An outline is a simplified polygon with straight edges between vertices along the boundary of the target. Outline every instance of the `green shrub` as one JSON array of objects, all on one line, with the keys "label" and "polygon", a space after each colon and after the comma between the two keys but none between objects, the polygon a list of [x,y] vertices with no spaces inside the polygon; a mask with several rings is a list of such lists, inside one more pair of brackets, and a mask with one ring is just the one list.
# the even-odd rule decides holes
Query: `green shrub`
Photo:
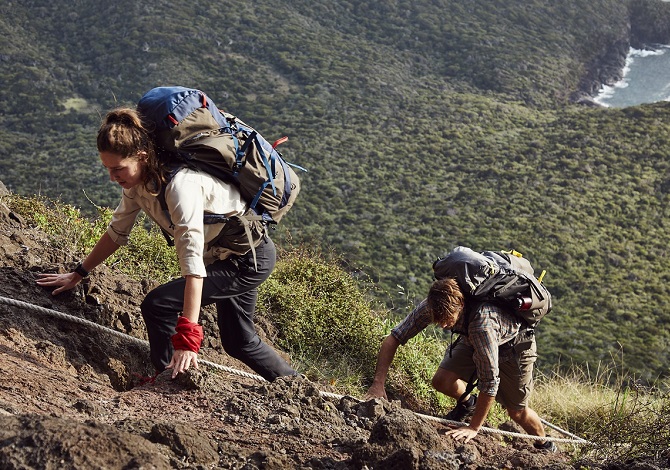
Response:
[{"label": "green shrub", "polygon": [[[412,339],[406,344],[399,347],[389,372],[389,377],[387,381],[387,392],[390,399],[400,399],[410,407],[421,410],[427,413],[443,413],[447,407],[451,405],[453,401],[435,390],[431,385],[431,380],[437,369],[447,346],[447,342],[438,334],[434,328],[430,327]],[[396,323],[389,320],[385,322],[385,328],[389,334]]]},{"label": "green shrub", "polygon": [[71,205],[38,196],[30,197],[23,197],[11,194],[2,198],[9,208],[25,218],[27,222],[38,227],[47,235],[52,246],[58,249],[71,252],[73,256],[78,257],[89,251],[104,232],[111,218],[112,210],[96,206],[98,216],[94,221],[82,215],[79,209]]},{"label": "green shrub", "polygon": [[[291,354],[293,359],[310,378],[329,382],[349,394],[362,398],[371,383],[381,342],[397,322],[391,312],[377,309],[366,296],[366,292],[355,278],[343,269],[338,258],[327,259],[319,254],[306,248],[299,248],[283,253],[272,276],[259,288],[259,307],[277,330],[276,342]],[[390,399],[399,399],[413,409],[428,412],[442,412],[454,404],[452,400],[437,392],[431,387],[431,379],[443,356],[447,343],[437,329],[429,328],[399,348],[389,371],[386,387]]]},{"label": "green shrub", "polygon": [[[88,254],[101,236],[106,232],[113,210],[95,205],[97,216],[93,219],[82,215],[79,209],[71,205],[41,197],[24,197],[11,194],[1,198],[11,209],[25,218],[27,222],[38,227],[48,236],[50,244],[63,252],[63,262],[70,258],[81,258]],[[106,264],[117,267],[120,271],[137,278],[140,272],[142,277],[164,282],[180,274],[175,250],[168,246],[158,227],[154,224],[149,224],[147,216],[141,215],[132,231],[128,245],[121,248],[106,260]]]},{"label": "green shrub", "polygon": [[[328,261],[304,249],[297,249],[283,254],[270,278],[261,286],[258,306],[278,329],[277,343],[291,353],[297,361],[304,362],[308,373],[323,377],[335,371],[347,372],[350,377],[340,377],[345,382],[361,383],[363,376],[372,376],[382,332],[379,323],[376,319],[370,302],[359,288],[355,279],[338,266],[335,261]],[[339,380],[331,376],[332,381]]]}]

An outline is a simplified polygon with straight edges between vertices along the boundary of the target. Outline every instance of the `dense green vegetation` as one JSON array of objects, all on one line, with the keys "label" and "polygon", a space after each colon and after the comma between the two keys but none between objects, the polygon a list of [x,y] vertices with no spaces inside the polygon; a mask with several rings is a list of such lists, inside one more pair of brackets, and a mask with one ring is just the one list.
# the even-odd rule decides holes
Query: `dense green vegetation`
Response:
[{"label": "dense green vegetation", "polygon": [[539,329],[540,367],[615,360],[647,381],[666,373],[670,350],[667,244],[669,105],[660,104],[620,110],[574,107],[567,99],[594,74],[592,67],[622,41],[670,42],[670,5],[659,1],[571,0],[566,2],[514,1],[374,1],[365,6],[343,0],[229,2],[225,4],[200,0],[180,8],[163,0],[147,4],[125,0],[103,6],[90,0],[0,3],[0,75],[0,178],[14,193],[56,196],[92,214],[98,206],[115,207],[118,192],[97,160],[94,138],[101,114],[117,104],[132,105],[147,90],[157,85],[178,84],[203,88],[219,105],[260,129],[270,139],[290,135],[283,154],[306,169],[301,197],[275,238],[336,250],[346,261],[352,273],[375,283],[374,294],[399,315],[428,289],[432,259],[461,243],[477,249],[515,248],[548,273],[545,281],[555,296],[555,309]]}]

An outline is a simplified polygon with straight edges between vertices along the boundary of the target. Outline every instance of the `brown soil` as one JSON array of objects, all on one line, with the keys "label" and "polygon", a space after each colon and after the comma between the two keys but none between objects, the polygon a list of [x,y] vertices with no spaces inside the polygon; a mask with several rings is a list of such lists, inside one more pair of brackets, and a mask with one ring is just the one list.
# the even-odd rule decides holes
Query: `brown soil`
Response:
[{"label": "brown soil", "polygon": [[[205,366],[172,380],[164,373],[152,383],[142,384],[139,377],[152,374],[145,345],[111,334],[104,328],[95,328],[30,307],[34,305],[96,323],[139,339],[146,338],[138,304],[153,284],[136,282],[108,267],[99,267],[86,285],[55,297],[35,284],[36,273],[59,270],[72,260],[69,255],[51,247],[44,234],[32,228],[0,203],[0,297],[30,303],[29,307],[0,301],[0,469],[208,469],[212,468],[259,469],[307,468],[324,469],[481,469],[574,468],[565,453],[552,454],[534,451],[529,440],[504,441],[492,434],[481,433],[469,445],[458,445],[443,435],[447,428],[439,422],[427,422],[395,402],[329,398],[319,393],[329,388],[300,377],[267,383]],[[209,361],[249,373],[249,369],[222,353],[213,316],[206,310],[203,320],[207,338],[201,357]]]}]

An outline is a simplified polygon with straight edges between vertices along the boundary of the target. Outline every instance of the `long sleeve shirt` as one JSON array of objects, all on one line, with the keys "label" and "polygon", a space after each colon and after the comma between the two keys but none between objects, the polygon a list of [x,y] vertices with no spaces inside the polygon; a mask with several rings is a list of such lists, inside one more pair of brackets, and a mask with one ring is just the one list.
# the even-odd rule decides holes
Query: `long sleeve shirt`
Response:
[{"label": "long sleeve shirt", "polygon": [[131,230],[141,209],[174,239],[182,275],[206,276],[205,266],[217,259],[223,259],[234,252],[217,246],[207,249],[207,244],[212,241],[221,231],[223,224],[204,224],[203,217],[204,212],[231,215],[239,215],[245,211],[245,204],[237,188],[206,173],[186,168],[176,173],[165,189],[165,195],[169,216],[165,214],[157,197],[151,194],[141,185],[123,191],[122,198],[112,217],[107,232],[116,244],[127,245]]},{"label": "long sleeve shirt", "polygon": [[[514,355],[512,348],[499,348],[512,340],[518,335],[522,320],[513,314],[494,304],[485,303],[469,314],[468,322],[463,314],[454,327],[452,331],[461,332],[465,330],[467,322],[467,331],[460,340],[474,349],[473,360],[476,367],[480,392],[492,396],[496,395],[500,384],[499,369],[499,363],[511,359]],[[428,326],[432,321],[425,299],[403,320],[390,332],[402,345]]]}]

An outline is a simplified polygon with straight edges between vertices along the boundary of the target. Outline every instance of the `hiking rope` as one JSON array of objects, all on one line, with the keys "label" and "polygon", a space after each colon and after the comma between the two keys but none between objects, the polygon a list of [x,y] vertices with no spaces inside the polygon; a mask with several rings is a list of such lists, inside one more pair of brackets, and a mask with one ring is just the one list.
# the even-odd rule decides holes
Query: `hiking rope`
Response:
[{"label": "hiking rope", "polygon": [[[517,437],[531,440],[546,441],[551,441],[560,443],[591,444],[589,441],[562,430],[558,426],[550,425],[551,428],[568,435],[573,436],[573,438],[558,438],[546,436],[538,436],[507,431],[491,428],[481,427],[480,431],[512,437]],[[414,412],[418,416],[430,421],[436,421],[444,424],[462,426],[467,426],[467,424],[462,422],[454,421]],[[540,418],[543,424],[548,424],[544,420]]]},{"label": "hiking rope", "polygon": [[[78,317],[28,303],[0,296],[0,303],[21,307],[25,308],[87,326],[91,328],[109,333],[121,338],[132,342],[141,346],[148,347],[149,342],[101,325],[91,321]],[[199,358],[198,362],[220,370],[256,380],[265,381],[263,377],[207,361]]]},{"label": "hiking rope", "polygon": [[[149,342],[85,319],[61,312],[14,299],[0,296],[0,303],[28,309],[72,322],[81,324],[97,330],[112,334],[122,339],[127,340],[144,347],[149,347]],[[545,436],[537,436],[484,427],[480,428],[481,432],[496,434],[512,437],[535,440],[550,441],[561,443],[586,444],[592,443],[549,423],[540,418],[542,423],[563,434],[571,437],[570,439]],[[266,382],[264,378],[258,375],[225,366],[202,359],[198,359],[198,363],[239,376],[249,378],[257,381]],[[462,426],[468,426],[464,423],[413,412],[417,416],[430,421],[434,421],[449,425]],[[347,395],[341,395],[324,391],[319,391],[321,396],[335,399],[350,398],[362,403],[363,400]]]}]

